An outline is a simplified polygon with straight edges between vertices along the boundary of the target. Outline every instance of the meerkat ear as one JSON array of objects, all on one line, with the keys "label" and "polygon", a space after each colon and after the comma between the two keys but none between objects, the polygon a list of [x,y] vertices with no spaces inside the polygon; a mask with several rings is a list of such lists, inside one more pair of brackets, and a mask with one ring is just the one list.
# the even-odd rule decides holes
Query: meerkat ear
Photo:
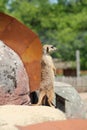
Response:
[{"label": "meerkat ear", "polygon": [[47,54],[49,51],[49,47],[47,47]]}]

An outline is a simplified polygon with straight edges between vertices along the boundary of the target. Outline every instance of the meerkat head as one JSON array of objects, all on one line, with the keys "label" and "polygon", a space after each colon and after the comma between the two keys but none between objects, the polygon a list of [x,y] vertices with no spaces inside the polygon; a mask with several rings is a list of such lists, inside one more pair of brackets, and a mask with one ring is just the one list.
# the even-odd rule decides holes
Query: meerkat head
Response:
[{"label": "meerkat head", "polygon": [[43,48],[43,52],[44,54],[48,54],[53,52],[56,51],[57,48],[52,45],[44,45]]}]

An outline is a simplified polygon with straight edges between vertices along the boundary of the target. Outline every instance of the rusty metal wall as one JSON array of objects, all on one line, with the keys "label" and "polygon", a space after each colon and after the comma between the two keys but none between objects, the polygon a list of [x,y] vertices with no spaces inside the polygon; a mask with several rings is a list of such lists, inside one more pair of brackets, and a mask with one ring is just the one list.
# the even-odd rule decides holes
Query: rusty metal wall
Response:
[{"label": "rusty metal wall", "polygon": [[37,35],[33,32],[27,27],[20,22],[14,18],[10,16],[3,13],[0,13],[0,40],[1,40],[8,46],[12,49],[19,55],[22,60],[28,74],[29,79],[30,83],[29,81],[30,90],[31,92],[36,90],[37,89],[38,89],[40,83],[41,71],[40,73],[41,69],[40,62],[42,54],[42,46],[40,41]]}]

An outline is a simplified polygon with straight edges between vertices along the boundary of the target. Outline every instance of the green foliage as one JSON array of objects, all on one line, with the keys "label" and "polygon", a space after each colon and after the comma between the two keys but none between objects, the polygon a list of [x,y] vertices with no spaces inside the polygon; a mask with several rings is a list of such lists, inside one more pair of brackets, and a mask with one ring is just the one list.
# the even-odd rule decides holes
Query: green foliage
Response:
[{"label": "green foliage", "polygon": [[8,1],[9,0],[0,0],[0,12],[6,12],[7,11],[7,7],[6,9]]},{"label": "green foliage", "polygon": [[75,54],[76,50],[80,50],[81,64],[81,68],[83,69],[87,69],[87,25],[87,0],[58,0],[58,3],[50,3],[50,0],[6,0],[0,0],[0,11],[3,12],[7,13],[15,17],[26,25],[39,35],[40,38],[43,43],[46,43],[55,45],[58,49],[58,51],[52,55],[63,60],[70,61],[75,61]]}]

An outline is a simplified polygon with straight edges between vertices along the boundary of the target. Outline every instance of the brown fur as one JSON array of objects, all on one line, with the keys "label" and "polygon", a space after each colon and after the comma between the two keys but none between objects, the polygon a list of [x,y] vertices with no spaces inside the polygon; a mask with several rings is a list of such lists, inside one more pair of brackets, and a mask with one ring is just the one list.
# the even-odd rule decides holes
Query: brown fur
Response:
[{"label": "brown fur", "polygon": [[[55,69],[56,71],[51,55],[50,57],[49,53],[56,50],[56,48],[51,45],[44,45],[43,48],[43,54],[41,62],[41,80],[39,92],[39,99],[37,105],[39,105],[43,104],[43,99],[44,101],[46,96],[47,98],[46,97],[48,104],[52,107],[53,107],[52,100],[53,102],[54,96],[54,79]],[[46,102],[45,100],[44,102]]]}]

